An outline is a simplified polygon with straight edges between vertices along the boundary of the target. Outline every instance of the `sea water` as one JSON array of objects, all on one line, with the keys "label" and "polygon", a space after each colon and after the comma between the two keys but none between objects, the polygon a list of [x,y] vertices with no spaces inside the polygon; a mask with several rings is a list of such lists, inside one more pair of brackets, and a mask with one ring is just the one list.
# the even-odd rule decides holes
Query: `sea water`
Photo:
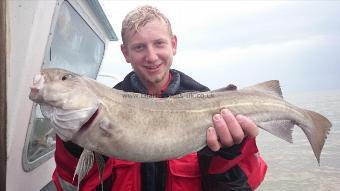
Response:
[{"label": "sea water", "polygon": [[297,126],[294,127],[293,140],[293,144],[288,143],[262,130],[257,138],[257,144],[261,154],[268,165],[267,173],[264,181],[257,190],[266,191],[276,190],[283,191],[332,191],[340,190],[340,90],[338,91],[329,91],[292,94],[284,96],[287,101],[302,108],[315,111],[323,115],[329,119],[333,125],[323,148],[321,155],[320,166],[317,162],[307,138],[301,129]]}]

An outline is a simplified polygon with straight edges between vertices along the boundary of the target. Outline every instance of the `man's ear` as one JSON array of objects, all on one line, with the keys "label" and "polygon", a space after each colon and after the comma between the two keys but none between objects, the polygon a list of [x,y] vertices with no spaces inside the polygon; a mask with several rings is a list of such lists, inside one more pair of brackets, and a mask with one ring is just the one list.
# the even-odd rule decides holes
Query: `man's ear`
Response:
[{"label": "man's ear", "polygon": [[173,52],[173,55],[176,55],[177,47],[177,36],[175,35],[173,35],[171,39],[172,48]]},{"label": "man's ear", "polygon": [[122,44],[121,44],[120,48],[121,46],[121,51],[123,54],[127,63],[130,63],[130,59],[128,49],[126,45]]}]

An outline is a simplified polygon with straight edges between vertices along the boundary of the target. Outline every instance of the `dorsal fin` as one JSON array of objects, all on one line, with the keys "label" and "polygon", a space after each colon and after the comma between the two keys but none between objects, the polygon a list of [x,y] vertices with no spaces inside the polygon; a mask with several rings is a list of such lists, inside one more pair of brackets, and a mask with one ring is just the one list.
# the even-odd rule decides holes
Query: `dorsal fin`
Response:
[{"label": "dorsal fin", "polygon": [[229,84],[228,86],[214,90],[212,91],[215,92],[221,92],[226,91],[237,90],[237,86],[233,84]]},{"label": "dorsal fin", "polygon": [[280,84],[278,80],[271,80],[269,81],[263,82],[249,87],[243,88],[246,89],[255,90],[263,92],[270,93],[270,94],[278,96],[282,98],[282,91],[280,87]]}]

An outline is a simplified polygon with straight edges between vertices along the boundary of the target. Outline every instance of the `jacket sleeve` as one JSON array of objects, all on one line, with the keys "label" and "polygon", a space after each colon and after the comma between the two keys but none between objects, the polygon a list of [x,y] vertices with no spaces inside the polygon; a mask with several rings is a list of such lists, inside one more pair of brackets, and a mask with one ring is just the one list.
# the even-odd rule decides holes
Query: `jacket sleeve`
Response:
[{"label": "jacket sleeve", "polygon": [[[77,165],[79,156],[82,151],[80,147],[76,149],[76,144],[74,147],[70,147],[71,144],[64,142],[60,139],[58,135],[56,137],[56,148],[54,157],[55,159],[56,167],[54,172],[52,176],[52,179],[58,191],[67,190],[77,190],[77,177],[78,176],[74,177],[74,173]],[[80,186],[80,191],[88,191],[101,190],[101,181],[99,177],[98,167],[96,162],[94,162],[93,166],[88,173],[84,178]],[[111,184],[112,184],[111,179],[111,171],[112,173],[111,164],[111,160],[106,160],[105,168],[102,175],[103,183],[104,188],[110,188]],[[68,149],[72,148],[72,150]]]},{"label": "jacket sleeve", "polygon": [[199,153],[199,157],[202,174],[202,183],[205,190],[213,191],[224,190],[255,190],[260,184],[263,180],[267,169],[267,165],[259,154],[256,144],[255,138],[250,139],[245,139],[240,145],[236,145],[232,147],[228,148],[223,148],[216,154],[212,156],[205,155]]}]

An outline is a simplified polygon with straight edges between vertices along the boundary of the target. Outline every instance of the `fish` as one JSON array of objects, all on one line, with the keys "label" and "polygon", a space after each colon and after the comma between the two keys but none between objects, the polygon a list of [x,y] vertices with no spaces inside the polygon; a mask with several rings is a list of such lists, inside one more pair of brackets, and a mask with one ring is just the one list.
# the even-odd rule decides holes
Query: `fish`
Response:
[{"label": "fish", "polygon": [[142,162],[150,162],[161,161],[178,158],[187,154],[198,151],[206,147],[206,129],[212,125],[212,116],[224,108],[228,109],[235,115],[241,114],[250,118],[260,128],[288,142],[293,142],[292,133],[295,125],[301,128],[309,140],[316,159],[320,163],[320,155],[326,139],[332,125],[328,119],[319,113],[297,107],[283,99],[282,91],[278,80],[271,80],[241,89],[234,88],[223,88],[216,90],[204,92],[188,92],[165,98],[159,98],[137,93],[126,92],[108,87],[91,78],[58,68],[43,69],[34,77],[29,99],[40,105],[43,116],[50,120],[61,139],[65,141],[71,141],[87,150],[107,156],[123,160]]}]

